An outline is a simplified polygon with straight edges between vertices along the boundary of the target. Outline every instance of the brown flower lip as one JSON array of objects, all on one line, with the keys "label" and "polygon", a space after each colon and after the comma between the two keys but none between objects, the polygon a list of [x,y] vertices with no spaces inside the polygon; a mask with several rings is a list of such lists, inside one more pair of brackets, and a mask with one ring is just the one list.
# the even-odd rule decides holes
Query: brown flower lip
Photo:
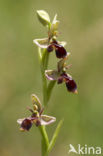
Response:
[{"label": "brown flower lip", "polygon": [[56,57],[59,58],[65,58],[67,55],[67,53],[65,49],[62,45],[58,44],[58,42],[57,41],[53,41],[48,47],[47,50],[48,52],[52,52],[55,48]]},{"label": "brown flower lip", "polygon": [[69,76],[65,73],[63,73],[62,76],[63,77],[68,91],[75,93],[77,93],[77,87],[76,82],[72,79],[73,78]]},{"label": "brown flower lip", "polygon": [[53,44],[55,48],[56,57],[59,58],[65,58],[67,55],[67,53],[65,49],[62,45],[57,44]]},{"label": "brown flower lip", "polygon": [[77,86],[74,80],[70,80],[66,82],[66,86],[68,91],[75,93],[77,93]]},{"label": "brown flower lip", "polygon": [[29,131],[29,130],[32,126],[32,120],[26,118],[22,121],[21,125],[20,130]]}]

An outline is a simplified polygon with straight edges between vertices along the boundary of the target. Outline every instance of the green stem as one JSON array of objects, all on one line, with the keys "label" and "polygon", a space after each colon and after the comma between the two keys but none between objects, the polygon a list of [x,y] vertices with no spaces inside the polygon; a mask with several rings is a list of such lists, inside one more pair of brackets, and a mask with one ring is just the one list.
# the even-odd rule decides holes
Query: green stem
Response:
[{"label": "green stem", "polygon": [[45,144],[45,142],[42,137],[41,144],[41,150],[42,148],[41,152],[41,156],[48,156],[47,151]]},{"label": "green stem", "polygon": [[45,76],[45,70],[47,70],[49,58],[49,52],[48,54],[47,49],[44,49],[42,52],[41,48],[38,49],[39,53],[40,65],[41,69],[42,79],[42,84],[43,88],[42,86],[43,90],[43,102],[44,106],[47,106],[47,102],[48,103],[51,96],[52,91],[55,85],[55,82],[57,81],[51,81],[48,85],[47,87],[47,80]]},{"label": "green stem", "polygon": [[39,55],[40,63],[42,78],[42,82],[43,96],[43,103],[45,107],[47,104],[47,81],[45,75],[45,70],[47,69],[49,57],[49,52],[48,54],[47,49],[45,49],[42,51],[41,52],[41,48],[39,48]]},{"label": "green stem", "polygon": [[[45,71],[47,68],[48,64],[48,60],[49,54],[45,48],[42,52],[40,47],[39,49],[39,54],[40,64],[42,77],[42,81],[43,95],[43,101],[44,107],[47,103],[47,81],[45,75]],[[49,141],[45,126],[40,126],[39,129],[42,137],[41,144],[42,152],[42,156],[48,156],[48,151],[47,153],[49,145]]]},{"label": "green stem", "polygon": [[42,80],[43,92],[43,103],[45,107],[47,104],[47,83],[44,73],[42,73]]},{"label": "green stem", "polygon": [[48,103],[51,96],[52,91],[55,85],[56,81],[53,81],[49,82],[47,90],[47,101]]},{"label": "green stem", "polygon": [[[42,52],[41,48],[38,49],[39,55],[40,65],[42,77],[42,81],[43,95],[43,102],[44,106],[46,106],[50,98],[51,94],[52,91],[55,84],[55,82],[48,83],[50,84],[47,86],[47,80],[45,76],[45,70],[46,70],[48,66],[49,56],[49,52],[48,54],[47,49],[44,49]],[[49,141],[45,126],[40,126],[39,129],[42,137],[41,144],[42,152],[42,156],[48,156]]]},{"label": "green stem", "polygon": [[42,138],[41,142],[42,152],[42,156],[48,156],[48,152],[47,152],[49,145],[49,141],[48,136],[46,131],[45,126],[40,126],[39,128]]},{"label": "green stem", "polygon": [[49,144],[48,134],[47,136],[47,134],[45,126],[41,126],[39,127],[43,140],[45,140],[45,144],[47,148]]}]

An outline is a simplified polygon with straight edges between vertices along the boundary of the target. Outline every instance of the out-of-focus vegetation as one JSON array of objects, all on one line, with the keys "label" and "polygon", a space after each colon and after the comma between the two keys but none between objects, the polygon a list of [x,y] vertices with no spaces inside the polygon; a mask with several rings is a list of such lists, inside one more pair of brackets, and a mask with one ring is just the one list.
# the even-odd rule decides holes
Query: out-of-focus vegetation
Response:
[{"label": "out-of-focus vegetation", "polygon": [[[53,1],[33,0],[28,1],[26,0],[1,0],[0,3],[0,156],[32,156],[40,155],[40,136],[38,130],[35,126],[29,131],[31,132],[23,133],[19,132],[19,127],[16,122],[17,119],[28,115],[27,106],[31,106],[30,94],[34,93],[38,95],[42,102],[42,95],[41,78],[37,51],[37,47],[33,45],[32,40],[35,38],[39,38],[46,37],[46,30],[38,21],[36,15],[36,10],[41,9],[46,10],[52,18],[57,12],[58,18],[61,22],[59,31],[61,32],[59,39],[67,41],[68,43],[66,47],[71,53],[68,63],[72,64],[72,68],[68,71],[74,78],[78,85],[78,95],[68,93],[64,84],[55,86],[49,105],[48,114],[57,117],[57,121],[55,124],[48,126],[48,132],[51,136],[58,121],[62,118],[64,118],[64,124],[54,149],[51,155],[57,156],[67,156],[70,142],[76,147],[77,144],[92,146],[103,146],[103,72],[103,4],[103,0],[84,0],[86,1],[78,0],[67,0],[59,1],[51,0]],[[51,69],[55,67],[55,55],[51,52],[50,63]]]}]

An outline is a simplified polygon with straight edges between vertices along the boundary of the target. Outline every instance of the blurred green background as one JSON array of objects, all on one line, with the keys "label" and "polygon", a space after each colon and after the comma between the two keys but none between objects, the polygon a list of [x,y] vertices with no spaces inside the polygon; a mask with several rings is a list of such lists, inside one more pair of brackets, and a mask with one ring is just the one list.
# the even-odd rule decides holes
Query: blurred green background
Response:
[{"label": "blurred green background", "polygon": [[[52,19],[57,12],[60,25],[59,29],[61,33],[59,40],[64,40],[68,42],[66,49],[71,52],[71,54],[68,63],[72,63],[72,67],[69,72],[77,82],[78,86],[78,95],[68,93],[64,84],[55,86],[49,105],[47,109],[48,115],[52,115],[57,118],[57,122],[47,128],[50,138],[58,122],[63,117],[65,120],[55,147],[50,155],[57,156],[68,156],[69,144],[73,144],[76,148],[78,144],[92,146],[96,147],[97,146],[103,147],[103,1],[101,0],[67,0],[59,1],[51,0],[53,1],[45,0],[1,0],[0,3],[0,74],[0,145],[0,156],[40,156],[40,135],[38,130],[35,126],[27,133],[23,133],[19,132],[19,127],[16,122],[17,118],[27,117],[29,113],[26,108],[28,106],[32,107],[30,96],[33,93],[37,94],[42,102],[42,85],[37,51],[37,47],[33,44],[32,40],[36,38],[41,38],[46,37],[46,30],[38,21],[36,14],[36,10],[42,9],[47,11]],[[52,52],[50,60],[50,69],[55,68],[56,65],[55,56]]]}]

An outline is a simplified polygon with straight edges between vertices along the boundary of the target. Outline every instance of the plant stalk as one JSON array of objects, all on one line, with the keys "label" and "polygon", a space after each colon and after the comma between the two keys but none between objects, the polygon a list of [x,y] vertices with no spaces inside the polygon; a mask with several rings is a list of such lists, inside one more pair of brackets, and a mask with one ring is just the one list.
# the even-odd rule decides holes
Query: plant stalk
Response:
[{"label": "plant stalk", "polygon": [[[47,86],[47,81],[45,75],[45,70],[47,70],[49,58],[49,52],[48,54],[47,49],[44,49],[42,52],[41,48],[38,49],[39,55],[40,65],[42,78],[42,82],[43,94],[43,105],[46,106],[47,106],[47,104],[50,98],[52,90],[55,84],[55,82],[51,83]],[[39,129],[42,137],[41,144],[42,152],[42,156],[48,156],[48,151],[49,143],[48,134],[47,134],[45,126],[40,126]]]},{"label": "plant stalk", "polygon": [[41,142],[42,156],[48,156],[48,152],[49,142],[48,136],[46,131],[45,126],[40,126],[39,129],[42,136]]},{"label": "plant stalk", "polygon": [[[39,55],[40,65],[42,78],[42,82],[43,94],[43,104],[44,106],[47,105],[47,81],[45,75],[45,70],[47,69],[48,63],[48,59],[49,55],[46,49],[45,48],[42,52],[41,48],[38,49]],[[48,156],[48,151],[47,153],[49,145],[49,141],[45,126],[40,126],[39,129],[42,137],[41,142],[42,156]]]}]

